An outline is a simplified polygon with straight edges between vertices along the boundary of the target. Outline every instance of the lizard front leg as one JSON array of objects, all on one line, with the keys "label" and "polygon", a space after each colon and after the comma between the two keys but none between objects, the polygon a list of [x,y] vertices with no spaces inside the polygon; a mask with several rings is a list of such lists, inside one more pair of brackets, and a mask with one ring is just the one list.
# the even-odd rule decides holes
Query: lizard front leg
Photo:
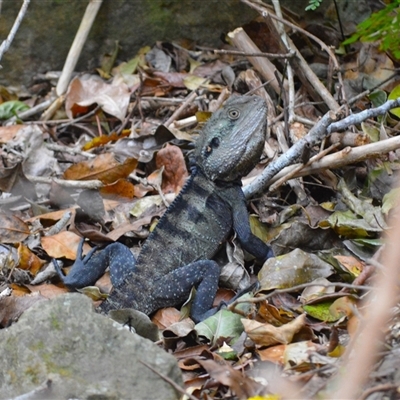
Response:
[{"label": "lizard front leg", "polygon": [[82,259],[82,250],[84,239],[79,242],[76,260],[71,269],[68,275],[64,275],[56,260],[52,260],[55,267],[61,279],[66,286],[71,289],[78,289],[87,286],[93,285],[104,273],[108,266],[110,269],[110,275],[113,286],[119,286],[127,276],[134,271],[134,267],[136,262],[135,258],[129,248],[118,242],[112,243],[102,250],[96,253],[97,247],[95,247]]},{"label": "lizard front leg", "polygon": [[264,262],[268,259],[274,256],[273,250],[265,243],[251,232],[248,213],[243,193],[240,188],[240,197],[233,204],[231,203],[233,214],[233,228],[236,233],[241,244],[244,249],[251,254],[256,257],[257,260]]}]

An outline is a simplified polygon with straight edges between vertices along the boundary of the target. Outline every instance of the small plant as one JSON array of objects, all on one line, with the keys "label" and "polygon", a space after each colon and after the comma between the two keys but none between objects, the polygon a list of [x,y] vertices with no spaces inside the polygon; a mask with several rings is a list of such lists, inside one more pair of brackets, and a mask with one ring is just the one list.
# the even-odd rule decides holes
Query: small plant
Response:
[{"label": "small plant", "polygon": [[317,9],[321,4],[323,0],[309,0],[309,4],[308,5],[305,9],[307,11],[311,10],[313,11]]},{"label": "small plant", "polygon": [[[359,40],[367,42],[372,41],[380,41],[380,49],[384,51],[390,51],[396,59],[400,59],[400,0],[394,0],[380,11],[373,14],[368,18],[357,26],[357,31],[342,43],[346,45],[353,43]],[[310,5],[313,0],[310,0]]]}]

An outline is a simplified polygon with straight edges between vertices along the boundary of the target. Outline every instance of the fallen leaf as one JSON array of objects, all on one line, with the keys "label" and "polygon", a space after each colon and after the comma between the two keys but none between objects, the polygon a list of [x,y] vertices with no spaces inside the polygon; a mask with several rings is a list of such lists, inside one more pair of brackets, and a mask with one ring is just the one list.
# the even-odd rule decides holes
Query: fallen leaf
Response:
[{"label": "fallen leaf", "polygon": [[[81,241],[81,237],[72,232],[64,231],[57,234],[50,236],[46,236],[41,238],[41,243],[43,248],[51,258],[60,258],[64,257],[70,260],[75,260],[79,243]],[[84,247],[86,253],[89,246],[85,244]]]},{"label": "fallen leaf", "polygon": [[69,180],[91,180],[95,179],[99,180],[105,184],[111,184],[122,178],[126,178],[136,167],[138,162],[135,158],[127,158],[122,164],[117,161],[112,153],[104,153],[91,160],[78,163],[68,168],[64,173],[63,178]]},{"label": "fallen leaf", "polygon": [[296,333],[300,331],[301,328],[305,326],[305,321],[306,317],[305,314],[301,314],[294,320],[284,325],[277,327],[267,323],[261,323],[255,320],[241,319],[244,328],[250,339],[258,346],[269,346],[280,343],[281,344],[286,344],[290,343]]},{"label": "fallen leaf", "polygon": [[65,105],[66,114],[72,120],[80,110],[73,109],[75,105],[82,107],[86,107],[97,103],[105,112],[114,116],[122,121],[125,117],[128,108],[130,97],[130,93],[128,87],[122,81],[114,82],[110,84],[103,81],[99,76],[86,74],[75,78],[70,83],[66,96]]},{"label": "fallen leaf", "polygon": [[159,168],[164,167],[163,173],[162,186],[161,186],[164,193],[172,192],[177,194],[183,187],[188,176],[186,165],[183,154],[180,148],[173,145],[168,144],[156,154],[156,167]]},{"label": "fallen leaf", "polygon": [[30,232],[28,225],[19,218],[15,216],[2,211],[0,213],[0,243],[16,243],[20,242],[24,240],[29,236]]},{"label": "fallen leaf", "polygon": [[258,278],[261,286],[261,290],[269,290],[277,288],[286,288],[295,286],[300,284],[312,282],[315,279],[322,277],[328,277],[333,273],[333,269],[331,265],[324,261],[314,254],[307,253],[299,249],[296,249],[291,252],[282,256],[271,258],[265,262],[258,275]]}]

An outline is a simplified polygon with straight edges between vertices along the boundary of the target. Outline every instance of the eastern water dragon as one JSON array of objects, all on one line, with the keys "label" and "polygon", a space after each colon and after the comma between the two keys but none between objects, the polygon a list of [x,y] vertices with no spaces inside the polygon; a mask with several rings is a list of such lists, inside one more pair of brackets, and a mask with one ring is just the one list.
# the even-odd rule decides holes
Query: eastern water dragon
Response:
[{"label": "eastern water dragon", "polygon": [[267,107],[263,99],[257,96],[231,96],[224,106],[213,114],[202,130],[196,143],[191,176],[179,194],[162,217],[144,244],[137,260],[126,245],[116,242],[99,251],[92,251],[82,259],[82,241],[79,247],[77,259],[68,275],[64,276],[55,261],[56,267],[65,285],[73,289],[80,288],[93,284],[109,266],[113,290],[100,307],[105,312],[116,309],[133,308],[148,315],[161,308],[179,305],[187,299],[193,286],[197,289],[191,310],[193,321],[201,321],[211,308],[217,290],[220,268],[212,259],[222,244],[234,230],[243,248],[262,262],[273,256],[272,249],[251,233],[245,198],[241,188],[241,179],[253,169],[261,157],[266,135]]}]

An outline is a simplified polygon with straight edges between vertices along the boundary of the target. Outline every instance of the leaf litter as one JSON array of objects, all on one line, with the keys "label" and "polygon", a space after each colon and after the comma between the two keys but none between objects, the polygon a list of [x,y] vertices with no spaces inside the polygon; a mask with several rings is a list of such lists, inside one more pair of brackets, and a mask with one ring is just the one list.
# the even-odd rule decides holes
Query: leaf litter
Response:
[{"label": "leaf litter", "polygon": [[[263,159],[258,167],[245,180],[245,194],[260,192],[251,183],[295,143],[301,141],[329,108],[336,112],[337,99],[342,97],[346,115],[382,105],[386,99],[398,99],[400,79],[386,71],[395,69],[391,57],[373,45],[362,43],[346,58],[338,58],[345,75],[336,77],[339,90],[318,102],[309,84],[303,79],[305,65],[292,63],[298,76],[294,115],[281,91],[287,89],[289,76],[281,76],[280,85],[261,86],[266,79],[265,65],[250,62],[244,53],[264,51],[262,37],[272,28],[265,22],[253,21],[244,28],[249,36],[240,39],[241,31],[230,32],[232,43],[221,52],[161,43],[141,49],[135,57],[118,65],[100,66],[97,74],[86,74],[71,80],[64,103],[46,121],[36,114],[17,125],[9,125],[7,121],[30,107],[17,99],[0,103],[0,119],[6,121],[0,128],[2,158],[0,168],[1,211],[0,324],[7,327],[33,304],[67,291],[60,283],[51,263],[52,258],[62,259],[65,272],[74,260],[81,235],[91,240],[85,244],[84,253],[94,246],[118,239],[139,253],[140,245],[187,180],[192,143],[205,120],[233,91],[243,94],[251,90],[265,98],[269,105],[269,129]],[[335,164],[335,158],[343,158],[352,150],[395,138],[399,128],[398,107],[388,113],[352,125],[351,131],[333,132],[324,145],[331,150],[319,160],[309,162],[325,148],[313,145],[297,154],[293,176],[270,189],[265,184],[260,195],[248,204],[253,233],[272,245],[276,256],[261,266],[254,264],[233,237],[216,257],[224,272],[221,281],[233,291],[221,288],[216,301],[234,302],[197,326],[174,308],[159,310],[150,321],[142,321],[154,341],[159,338],[154,322],[162,333],[161,346],[175,354],[181,365],[187,388],[197,396],[212,398],[282,398],[275,395],[301,389],[305,397],[313,397],[320,391],[308,383],[325,367],[325,383],[340,365],[340,358],[361,318],[371,304],[361,306],[360,298],[371,289],[366,283],[374,271],[366,268],[381,244],[380,235],[389,227],[399,190],[393,187],[398,175],[400,144],[382,151],[370,147],[354,162]],[[287,388],[261,380],[271,380],[283,370],[291,382]],[[260,287],[237,300],[233,292],[243,290],[258,279]],[[365,53],[376,55],[377,65],[367,68],[361,61]],[[84,292],[97,301],[102,297],[98,289],[86,288]],[[283,72],[286,58],[276,58],[271,65]],[[40,284],[32,284],[33,278],[46,270],[50,271]],[[97,285],[102,289],[112,286],[106,274]],[[302,39],[298,44],[300,53],[308,51],[309,41]],[[31,98],[37,102],[44,101],[49,93]],[[319,77],[327,86],[332,76]],[[316,69],[317,59],[307,62]],[[311,168],[326,161],[324,168]],[[229,53],[239,48],[244,54]]]}]

